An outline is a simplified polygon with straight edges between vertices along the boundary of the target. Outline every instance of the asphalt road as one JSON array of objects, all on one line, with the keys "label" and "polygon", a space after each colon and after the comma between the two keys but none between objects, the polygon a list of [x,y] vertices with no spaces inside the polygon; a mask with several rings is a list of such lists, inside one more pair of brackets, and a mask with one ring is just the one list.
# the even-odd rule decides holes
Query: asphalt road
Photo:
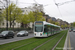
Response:
[{"label": "asphalt road", "polygon": [[68,50],[75,50],[75,32],[69,32],[68,43],[68,48],[71,48]]},{"label": "asphalt road", "polygon": [[16,34],[14,38],[10,38],[6,39],[0,38],[0,45],[3,44],[12,42],[21,40],[30,38],[34,37],[33,34],[29,34],[28,36],[21,37],[17,37]]}]

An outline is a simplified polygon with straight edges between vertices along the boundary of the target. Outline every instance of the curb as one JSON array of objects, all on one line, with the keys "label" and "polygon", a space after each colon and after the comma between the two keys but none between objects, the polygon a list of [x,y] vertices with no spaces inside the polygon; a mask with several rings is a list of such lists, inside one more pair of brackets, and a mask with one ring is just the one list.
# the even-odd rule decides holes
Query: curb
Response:
[{"label": "curb", "polygon": [[68,32],[69,32],[68,30],[65,42],[63,49],[63,50],[67,50],[67,46],[68,36]]}]

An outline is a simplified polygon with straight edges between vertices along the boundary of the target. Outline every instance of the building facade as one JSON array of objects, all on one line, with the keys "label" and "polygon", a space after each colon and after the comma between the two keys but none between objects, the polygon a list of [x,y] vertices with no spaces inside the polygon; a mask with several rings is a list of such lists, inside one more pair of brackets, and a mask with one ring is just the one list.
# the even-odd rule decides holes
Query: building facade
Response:
[{"label": "building facade", "polygon": [[[33,6],[22,8],[21,7],[22,13],[23,14],[27,14],[31,11],[35,11],[38,10],[39,12],[43,11],[43,5],[39,4],[41,5],[38,5],[34,3]],[[5,20],[1,23],[0,27],[2,28],[6,28],[6,20],[4,19]],[[15,28],[21,27],[22,24],[21,23],[17,23],[15,20],[14,27]],[[32,28],[33,23],[31,22],[27,24],[29,25],[28,26]],[[10,27],[10,22],[8,20],[8,27]],[[13,23],[12,22],[11,29],[13,27]],[[1,12],[2,12],[2,11],[1,10]]]},{"label": "building facade", "polygon": [[[0,28],[6,28],[6,20],[4,19],[0,26]],[[21,24],[16,22],[15,20],[14,22],[14,28],[20,28]],[[8,20],[8,28],[10,28],[10,22]],[[13,24],[11,24],[11,29],[13,26]]]}]

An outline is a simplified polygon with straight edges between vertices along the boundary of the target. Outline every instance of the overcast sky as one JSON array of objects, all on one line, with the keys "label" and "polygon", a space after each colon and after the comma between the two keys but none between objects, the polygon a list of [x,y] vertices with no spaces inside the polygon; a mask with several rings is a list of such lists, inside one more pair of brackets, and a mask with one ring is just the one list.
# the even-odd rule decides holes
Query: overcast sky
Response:
[{"label": "overcast sky", "polygon": [[[54,0],[34,0],[36,1],[32,0],[17,0],[17,6],[20,6],[18,7],[23,8],[31,5],[33,5],[28,3],[35,3],[35,1],[40,4],[43,4],[44,6],[44,12],[50,16],[61,19],[70,23],[73,22],[75,22],[75,1],[71,0],[55,0],[56,3],[63,3],[69,1],[74,1],[72,2],[66,3],[62,5],[59,6],[59,10],[57,7],[54,2]],[[15,3],[16,3],[16,0],[11,0]],[[26,4],[25,5],[25,3],[26,3]],[[45,6],[46,5],[48,6]]]}]

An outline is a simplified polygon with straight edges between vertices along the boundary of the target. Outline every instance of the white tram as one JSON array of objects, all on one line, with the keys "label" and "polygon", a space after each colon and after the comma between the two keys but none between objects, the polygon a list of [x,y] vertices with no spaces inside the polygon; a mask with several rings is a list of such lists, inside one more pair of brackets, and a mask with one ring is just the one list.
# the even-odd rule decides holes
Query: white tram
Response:
[{"label": "white tram", "polygon": [[47,37],[51,35],[53,35],[59,32],[60,32],[60,26],[55,25],[47,22],[45,21],[38,21],[34,22],[34,37]]}]

